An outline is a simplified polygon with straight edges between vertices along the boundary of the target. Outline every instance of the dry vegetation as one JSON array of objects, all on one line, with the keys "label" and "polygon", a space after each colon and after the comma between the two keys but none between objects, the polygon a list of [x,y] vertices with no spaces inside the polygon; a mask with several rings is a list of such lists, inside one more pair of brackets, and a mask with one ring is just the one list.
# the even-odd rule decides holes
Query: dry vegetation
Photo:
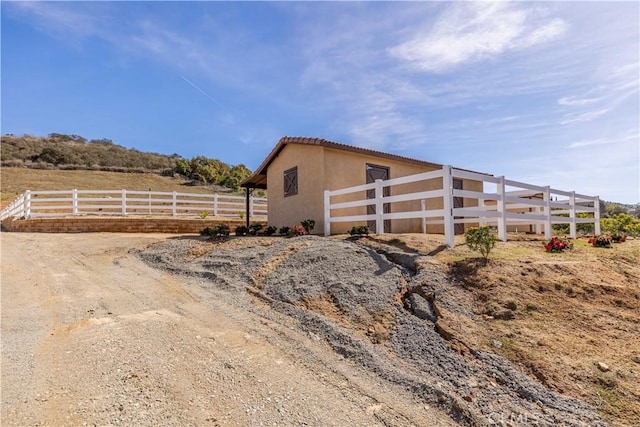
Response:
[{"label": "dry vegetation", "polygon": [[468,291],[475,315],[473,319],[451,316],[446,320],[450,330],[455,331],[455,340],[471,348],[489,350],[503,355],[516,364],[525,372],[555,391],[584,400],[592,404],[615,425],[640,425],[640,240],[636,239],[608,248],[596,248],[588,246],[585,239],[577,239],[574,250],[564,253],[546,253],[542,247],[542,240],[525,236],[510,236],[511,241],[497,244],[487,266],[458,239],[454,249],[442,251],[441,236],[403,235],[369,238],[369,244],[390,243],[405,250],[434,255],[428,262],[440,264],[454,280]]},{"label": "dry vegetation", "polygon": [[[122,189],[135,190],[171,191],[197,193],[210,193],[214,191],[214,187],[190,185],[190,181],[181,178],[177,178],[151,173],[129,173],[79,170],[48,170],[6,167],[1,167],[0,172],[1,207],[5,207],[20,194],[27,190],[62,190],[79,189],[114,190]],[[228,189],[219,187],[215,187],[216,192],[231,191]]]}]

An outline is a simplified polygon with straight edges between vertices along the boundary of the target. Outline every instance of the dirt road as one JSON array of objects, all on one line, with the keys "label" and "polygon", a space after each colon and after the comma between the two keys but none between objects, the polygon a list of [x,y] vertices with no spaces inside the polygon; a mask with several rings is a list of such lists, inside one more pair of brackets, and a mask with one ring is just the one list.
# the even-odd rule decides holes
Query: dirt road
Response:
[{"label": "dirt road", "polygon": [[176,278],[144,264],[131,250],[169,238],[163,235],[109,234],[75,234],[71,235],[1,233],[1,331],[2,335],[1,420],[2,426],[45,425],[59,426],[68,425],[341,425],[453,425],[451,419],[403,390],[387,383],[331,350],[322,340],[288,326],[286,319],[276,322],[240,309],[214,289],[200,286],[197,278]]}]

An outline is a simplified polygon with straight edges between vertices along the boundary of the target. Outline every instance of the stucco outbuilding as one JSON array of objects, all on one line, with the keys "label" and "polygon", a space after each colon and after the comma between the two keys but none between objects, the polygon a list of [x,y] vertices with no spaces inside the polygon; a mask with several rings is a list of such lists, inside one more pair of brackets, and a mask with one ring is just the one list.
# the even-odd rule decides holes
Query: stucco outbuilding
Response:
[{"label": "stucco outbuilding", "polygon": [[[315,233],[323,233],[324,200],[323,196],[324,190],[334,190],[369,183],[377,179],[391,179],[441,169],[443,165],[421,160],[326,140],[319,138],[284,136],[277,144],[252,175],[242,182],[241,186],[249,189],[268,189],[268,224],[278,227],[295,225],[306,219],[316,220]],[[386,220],[384,226],[386,232],[401,233],[422,231],[422,222],[418,219]],[[394,187],[392,191],[404,193],[442,188],[442,180],[435,180]],[[454,186],[465,190],[482,191],[482,182],[464,179],[454,181]],[[375,205],[350,208],[350,215],[374,213]],[[358,224],[342,223],[331,227],[331,233],[342,233]],[[454,202],[459,207],[476,205],[477,200],[458,198]],[[430,199],[428,209],[442,208],[442,200]],[[393,209],[417,208],[408,205],[421,203],[415,200],[406,202],[406,206],[394,204]],[[442,225],[429,225],[427,232],[443,233]],[[456,232],[460,235],[464,230],[463,224],[458,224]],[[391,209],[391,205],[384,205],[385,213]],[[384,196],[390,195],[391,189],[387,188]],[[347,196],[341,201],[350,201]]]}]

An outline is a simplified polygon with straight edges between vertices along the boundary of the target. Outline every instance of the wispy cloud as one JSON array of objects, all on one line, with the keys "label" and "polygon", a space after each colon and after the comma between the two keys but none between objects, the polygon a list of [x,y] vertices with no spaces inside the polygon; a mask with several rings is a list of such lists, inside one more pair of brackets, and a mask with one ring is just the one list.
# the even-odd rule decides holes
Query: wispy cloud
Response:
[{"label": "wispy cloud", "polygon": [[442,72],[466,63],[475,62],[511,51],[516,51],[557,38],[566,30],[567,25],[564,20],[557,18],[548,20],[539,16],[535,8],[525,7],[521,4],[506,2],[459,2],[451,5],[441,16],[428,33],[415,35],[411,39],[389,49],[389,53],[393,56],[406,61],[418,68],[427,71]]},{"label": "wispy cloud", "polygon": [[[627,143],[631,142],[636,144],[636,148],[638,148],[637,144],[640,143],[640,134],[636,133],[635,134],[627,135],[615,138],[600,138],[596,139],[582,140],[575,142],[571,143],[567,148],[579,148],[600,145],[609,145],[614,144]],[[628,147],[633,149],[633,146]]]}]

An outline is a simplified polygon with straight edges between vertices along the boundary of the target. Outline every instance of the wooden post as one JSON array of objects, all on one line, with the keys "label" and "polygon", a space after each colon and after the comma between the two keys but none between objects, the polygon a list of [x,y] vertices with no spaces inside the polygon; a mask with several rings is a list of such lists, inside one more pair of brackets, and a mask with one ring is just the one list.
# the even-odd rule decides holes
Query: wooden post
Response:
[{"label": "wooden post", "polygon": [[121,214],[124,216],[126,216],[127,211],[126,202],[126,189],[122,189],[121,196]]},{"label": "wooden post", "polygon": [[453,197],[452,193],[453,185],[453,179],[451,173],[451,166],[445,165],[443,168],[443,207],[444,213],[443,217],[444,225],[445,242],[448,247],[454,247],[455,241],[455,232],[452,208],[453,210]]},{"label": "wooden post", "polygon": [[576,237],[577,232],[576,227],[576,210],[575,195],[575,191],[572,191],[570,197],[569,196],[570,211],[569,215],[571,220],[570,225],[570,237],[573,239],[577,238]]},{"label": "wooden post", "polygon": [[376,234],[384,234],[383,206],[383,200],[382,202],[383,193],[383,189],[382,182],[384,181],[378,178],[375,182],[375,196],[376,218]]},{"label": "wooden post", "polygon": [[[422,219],[422,233],[425,234],[426,234],[426,216],[423,216]],[[423,215],[426,211],[426,200],[422,199],[421,202],[421,210],[423,211]]]},{"label": "wooden post", "polygon": [[251,216],[253,216],[254,212],[254,198],[252,194],[250,194],[249,199],[249,211]]},{"label": "wooden post", "polygon": [[[535,225],[536,234],[538,234],[538,235],[542,233],[542,224],[538,221]],[[539,215],[541,215],[544,211],[542,207],[541,206],[537,206],[536,209],[536,213]]]},{"label": "wooden post", "polygon": [[78,215],[78,191],[77,189],[73,189],[72,192],[72,215],[74,216]]},{"label": "wooden post", "polygon": [[546,186],[544,191],[545,211],[545,224],[544,231],[545,239],[550,239],[552,234],[551,208],[550,191],[550,187]]},{"label": "wooden post", "polygon": [[331,213],[330,204],[330,191],[328,190],[324,190],[324,236],[329,236],[330,234],[330,211]]},{"label": "wooden post", "polygon": [[[478,205],[484,213],[486,207],[484,199],[478,199]],[[479,218],[479,226],[485,226],[487,222],[486,219],[487,218],[483,216]]]},{"label": "wooden post", "polygon": [[498,218],[498,239],[506,243],[507,239],[507,225],[506,216],[507,212],[506,205],[507,207],[506,197],[505,180],[505,176],[500,176],[499,181],[497,185],[497,192],[499,196],[497,207],[500,214]]},{"label": "wooden post", "polygon": [[214,195],[214,207],[213,216],[216,217],[218,216],[218,204],[219,202],[218,197],[219,197],[217,193],[215,194]]}]

